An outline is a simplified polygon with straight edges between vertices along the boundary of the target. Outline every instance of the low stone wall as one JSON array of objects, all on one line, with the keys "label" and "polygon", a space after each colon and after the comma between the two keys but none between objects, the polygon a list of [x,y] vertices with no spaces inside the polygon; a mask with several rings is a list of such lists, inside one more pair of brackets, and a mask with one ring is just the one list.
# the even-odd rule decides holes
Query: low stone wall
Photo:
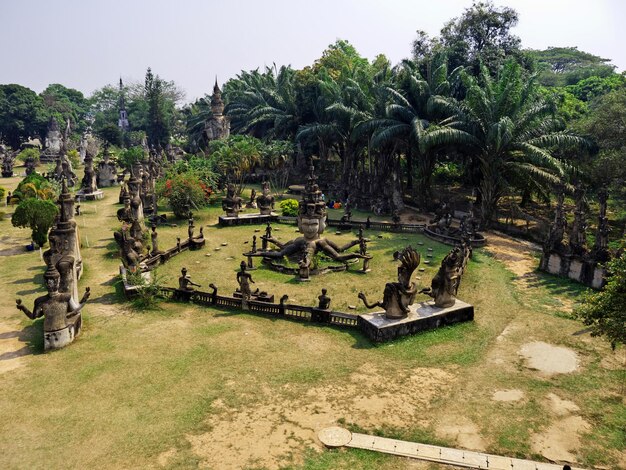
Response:
[{"label": "low stone wall", "polygon": [[574,280],[594,289],[601,289],[606,282],[606,278],[607,272],[605,268],[594,260],[587,259],[577,256],[554,252],[543,254],[540,261],[540,269],[545,272]]},{"label": "low stone wall", "polygon": [[[451,246],[455,246],[461,244],[462,238],[439,233],[427,227],[424,230],[424,234],[430,238],[440,242]],[[479,233],[475,233],[474,238],[470,239],[470,243],[473,248],[485,246],[486,242],[485,236]]]}]

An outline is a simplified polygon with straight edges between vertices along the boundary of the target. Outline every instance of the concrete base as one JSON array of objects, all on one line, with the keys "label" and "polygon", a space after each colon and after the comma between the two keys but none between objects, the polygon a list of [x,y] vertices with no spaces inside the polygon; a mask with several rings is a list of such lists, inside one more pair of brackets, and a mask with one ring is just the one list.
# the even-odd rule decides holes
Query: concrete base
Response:
[{"label": "concrete base", "polygon": [[103,191],[99,190],[96,191],[92,193],[84,193],[80,191],[77,192],[76,195],[78,197],[82,200],[98,200],[103,199],[104,195]]},{"label": "concrete base", "polygon": [[364,334],[374,341],[381,342],[392,340],[402,336],[412,335],[421,331],[433,329],[450,324],[474,319],[474,310],[473,306],[457,299],[453,307],[439,308],[434,306],[434,301],[411,304],[410,311],[406,318],[394,320],[386,318],[383,311],[358,316],[358,326]]},{"label": "concrete base", "polygon": [[269,215],[263,215],[256,213],[258,214],[241,214],[237,217],[219,216],[219,225],[225,226],[248,225],[265,224],[269,222],[275,221],[278,216],[277,214],[273,213]]}]

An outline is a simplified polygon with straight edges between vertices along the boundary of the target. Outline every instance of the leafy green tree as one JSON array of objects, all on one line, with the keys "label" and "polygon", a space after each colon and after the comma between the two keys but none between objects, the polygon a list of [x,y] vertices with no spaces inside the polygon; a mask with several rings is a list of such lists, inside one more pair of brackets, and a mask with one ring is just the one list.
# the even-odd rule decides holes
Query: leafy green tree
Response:
[{"label": "leafy green tree", "polygon": [[27,148],[18,153],[17,157],[16,157],[18,161],[24,162],[29,158],[33,158],[36,163],[38,163],[40,154],[39,150],[35,148]]},{"label": "leafy green tree", "polygon": [[581,304],[575,311],[575,315],[586,325],[590,326],[592,336],[603,336],[609,341],[613,349],[619,344],[626,344],[626,297],[626,245],[623,245],[621,256],[615,258],[607,263],[607,269],[609,273],[605,287],[599,292],[588,293],[583,296]]},{"label": "leafy green tree", "polygon": [[571,85],[591,76],[598,76],[603,78],[613,74],[616,67],[610,64],[610,59],[606,59],[583,51],[579,51],[576,47],[550,47],[544,50],[529,50],[525,52],[536,62],[539,75],[538,81],[545,86],[558,86]]},{"label": "leafy green tree", "polygon": [[48,232],[54,222],[59,210],[56,204],[52,201],[33,198],[28,198],[21,201],[18,205],[12,217],[12,222],[13,226],[24,228],[31,228],[32,232],[31,237],[34,242],[39,246],[43,246],[47,241]]},{"label": "leafy green tree", "polygon": [[21,143],[33,137],[40,137],[45,136],[45,132],[49,116],[46,112],[43,100],[33,91],[20,85],[14,84],[0,85],[0,140],[4,141],[14,149],[17,149]]},{"label": "leafy green tree", "polygon": [[50,84],[40,95],[44,104],[50,114],[55,116],[59,122],[65,122],[68,118],[75,129],[82,130],[86,125],[85,118],[89,110],[89,102],[80,91],[66,87],[60,84]]},{"label": "leafy green tree", "polygon": [[172,174],[158,182],[156,189],[159,197],[167,200],[170,207],[177,218],[184,218],[188,217],[188,209],[194,210],[205,205],[208,197],[204,186],[198,177],[192,172],[186,172],[188,173]]},{"label": "leafy green tree", "polygon": [[478,74],[480,70],[480,64],[484,65],[493,73],[498,71],[508,57],[514,56],[521,59],[520,39],[509,31],[518,23],[518,14],[514,9],[507,7],[498,8],[490,1],[473,2],[471,7],[466,9],[462,15],[449,21],[442,29],[438,41],[448,55],[450,66],[453,69],[459,66],[469,66],[474,74]]},{"label": "leafy green tree", "polygon": [[130,170],[130,169],[134,163],[142,161],[146,155],[144,149],[139,146],[135,146],[121,151],[118,156],[117,159],[118,164],[127,169]]},{"label": "leafy green tree", "polygon": [[596,98],[611,91],[626,87],[626,74],[619,75],[615,74],[604,78],[596,76],[593,76],[580,81],[574,85],[568,86],[565,89],[581,100],[587,102],[591,101]]},{"label": "leafy green tree", "polygon": [[54,200],[58,197],[60,190],[58,183],[52,182],[48,180],[43,176],[37,173],[33,173],[23,179],[18,185],[13,193],[13,197],[19,201],[20,201],[30,198],[34,198],[46,200]]}]

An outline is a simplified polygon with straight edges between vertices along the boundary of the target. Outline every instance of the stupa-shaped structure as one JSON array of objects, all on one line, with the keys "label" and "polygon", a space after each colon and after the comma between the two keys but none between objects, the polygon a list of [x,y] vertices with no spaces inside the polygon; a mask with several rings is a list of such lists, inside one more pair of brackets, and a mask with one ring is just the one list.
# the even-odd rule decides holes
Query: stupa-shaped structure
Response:
[{"label": "stupa-shaped structure", "polygon": [[210,104],[211,106],[212,116],[205,124],[205,128],[204,130],[209,141],[227,138],[230,133],[230,119],[223,114],[224,110],[224,104],[221,96],[221,92],[216,79]]}]

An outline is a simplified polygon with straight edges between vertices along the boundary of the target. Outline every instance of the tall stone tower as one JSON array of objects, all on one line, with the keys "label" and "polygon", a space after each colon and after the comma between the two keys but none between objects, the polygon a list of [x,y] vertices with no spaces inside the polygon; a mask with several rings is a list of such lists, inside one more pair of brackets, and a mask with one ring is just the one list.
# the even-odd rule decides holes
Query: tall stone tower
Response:
[{"label": "tall stone tower", "polygon": [[205,123],[205,132],[209,141],[212,140],[222,139],[228,137],[230,133],[230,121],[228,117],[223,115],[224,108],[224,104],[221,97],[221,92],[216,79],[210,105],[211,105],[212,117]]},{"label": "tall stone tower", "polygon": [[128,119],[127,112],[125,108],[124,94],[123,89],[123,83],[120,77],[119,86],[119,114],[118,127],[123,131],[130,131],[130,125]]}]

